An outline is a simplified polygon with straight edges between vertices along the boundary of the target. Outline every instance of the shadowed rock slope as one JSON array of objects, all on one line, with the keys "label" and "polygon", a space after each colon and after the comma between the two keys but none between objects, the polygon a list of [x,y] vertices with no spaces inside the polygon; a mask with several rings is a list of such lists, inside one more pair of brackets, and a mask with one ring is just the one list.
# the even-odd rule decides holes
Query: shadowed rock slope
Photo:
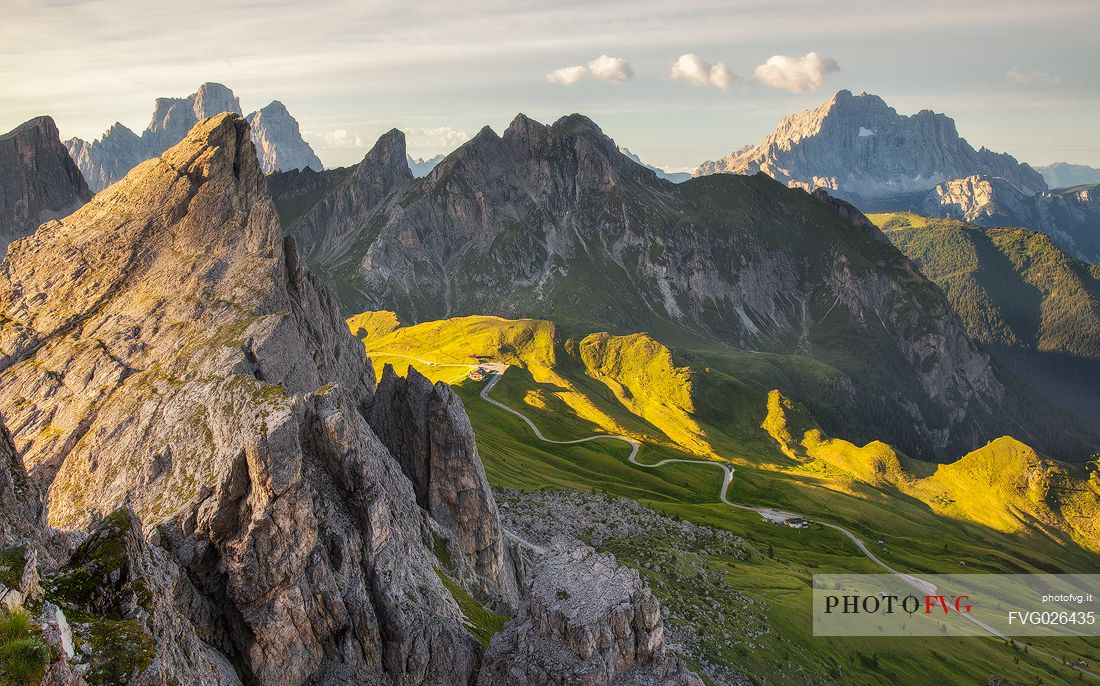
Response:
[{"label": "shadowed rock slope", "polygon": [[81,174],[61,143],[56,125],[50,117],[43,116],[32,119],[0,137],[0,258],[11,241],[31,233],[43,222],[65,216],[75,210],[90,198],[91,194]]},{"label": "shadowed rock slope", "polygon": [[573,114],[547,126],[519,114],[501,137],[487,128],[442,161],[428,176],[412,181],[404,164],[403,140],[388,133],[346,181],[289,227],[308,248],[309,260],[333,275],[345,313],[387,309],[411,323],[475,314],[546,319],[580,330],[645,331],[667,345],[722,346],[810,358],[836,372],[810,381],[830,396],[812,409],[834,432],[867,440],[882,438],[924,457],[950,456],[1004,434],[1027,436],[1052,454],[1081,457],[1089,445],[1079,427],[1046,420],[1058,412],[998,369],[973,344],[939,292],[850,205],[784,187],[766,176],[715,175],[673,185],[632,161],[589,119]]},{"label": "shadowed rock slope", "polygon": [[918,265],[922,272],[941,287],[953,309],[958,313],[971,337],[1022,378],[1045,393],[1052,401],[1070,408],[1100,428],[1100,268],[1069,257],[1045,234],[1024,229],[986,228],[955,220],[930,218],[904,213],[872,215],[892,242]]},{"label": "shadowed rock slope", "polygon": [[[194,589],[198,599],[175,608],[246,682],[267,684],[344,683],[458,684],[473,680],[482,648],[463,626],[461,609],[436,574],[430,532],[447,528],[417,506],[415,488],[363,417],[375,396],[374,376],[358,341],[349,333],[328,290],[302,266],[293,241],[283,238],[244,119],[227,113],[201,122],[178,145],[141,165],[66,220],[48,223],[9,254],[0,271],[0,386],[0,410],[33,483],[45,489],[50,524],[76,530],[127,505]],[[462,409],[451,404],[430,420],[442,436],[464,436],[471,431]],[[501,554],[499,529],[471,545],[482,554]],[[486,589],[497,592],[489,571],[506,569],[502,559],[479,565]],[[228,683],[216,670],[196,664],[200,682]],[[481,475],[479,466],[463,471],[468,486]],[[452,465],[441,454],[432,464]],[[450,533],[462,544],[463,530]]]}]

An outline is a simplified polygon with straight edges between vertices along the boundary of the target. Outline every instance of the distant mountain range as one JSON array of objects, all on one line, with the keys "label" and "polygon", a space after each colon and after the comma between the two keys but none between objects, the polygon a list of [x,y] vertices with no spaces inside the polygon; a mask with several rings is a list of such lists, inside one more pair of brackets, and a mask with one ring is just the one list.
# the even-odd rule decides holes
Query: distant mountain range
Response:
[{"label": "distant mountain range", "polygon": [[1061,188],[1084,185],[1100,184],[1100,169],[1089,166],[1062,162],[1058,162],[1050,165],[1033,168],[1041,174],[1050,188]]},{"label": "distant mountain range", "polygon": [[[123,124],[116,122],[98,139],[90,142],[79,138],[69,139],[65,144],[91,189],[97,192],[122,178],[129,170],[141,162],[159,155],[176,143],[199,121],[223,112],[242,114],[239,100],[228,87],[217,83],[204,83],[194,93],[184,98],[156,98],[150,124],[139,136]],[[298,124],[280,101],[274,101],[265,107],[247,116],[262,170],[267,174],[273,171],[309,168],[319,171],[324,167],[309,145],[302,139]]]},{"label": "distant mountain range", "polygon": [[1003,178],[982,175],[953,180],[938,185],[924,200],[919,209],[922,214],[960,219],[985,227],[1024,227],[1040,231],[1048,235],[1069,254],[1094,264],[1100,264],[1100,185],[1095,184],[1056,189],[1031,195],[1024,193]]},{"label": "distant mountain range", "polygon": [[420,158],[415,159],[410,156],[406,156],[408,167],[415,178],[420,178],[425,176],[440,162],[444,159],[445,155],[439,154],[426,159]]},{"label": "distant mountain range", "polygon": [[722,172],[752,174],[761,171],[789,186],[811,189],[820,187],[858,204],[929,192],[939,183],[976,174],[1001,176],[1025,193],[1033,194],[1047,189],[1042,175],[1009,155],[982,148],[977,151],[958,134],[953,119],[926,109],[912,116],[900,115],[876,95],[841,90],[818,108],[786,116],[758,146],[744,148],[717,161],[705,162],[695,171],[696,176]]},{"label": "distant mountain range", "polygon": [[640,157],[624,147],[619,147],[620,152],[635,162],[651,170],[659,176],[659,177],[674,183],[681,183],[693,177],[690,172],[669,172],[646,163]]},{"label": "distant mountain range", "polygon": [[[937,288],[918,273],[859,212],[843,201],[784,188],[766,176],[718,175],[672,184],[629,158],[590,119],[572,114],[547,127],[520,114],[501,136],[487,127],[418,180],[410,172],[402,133],[387,132],[354,170],[331,183],[302,173],[268,179],[288,231],[298,239],[304,258],[333,277],[345,312],[392,309],[405,321],[416,322],[469,314],[543,318],[578,327],[609,327],[613,331],[649,331],[653,336],[787,355],[828,367],[828,383],[799,381],[816,417],[836,433],[860,439],[888,438],[912,455],[958,454],[982,435],[1021,432],[1036,438],[1043,430],[1031,420],[1050,406],[996,367],[975,347]],[[321,186],[332,188],[310,208],[301,201]],[[1055,454],[1067,454],[1051,435],[1036,439]]]},{"label": "distant mountain range", "polygon": [[1100,170],[1061,163],[1037,170],[1007,154],[974,148],[958,134],[953,119],[926,109],[911,116],[900,115],[878,96],[841,90],[819,107],[785,117],[759,145],[745,147],[719,160],[703,163],[695,172],[696,176],[718,173],[752,174],[762,171],[788,186],[808,189],[823,188],[868,212],[913,211],[928,215],[954,217],[986,226],[1021,226],[1045,232],[1070,254],[1093,263],[1100,261],[1100,205],[1095,187],[1079,185],[1100,182]]}]

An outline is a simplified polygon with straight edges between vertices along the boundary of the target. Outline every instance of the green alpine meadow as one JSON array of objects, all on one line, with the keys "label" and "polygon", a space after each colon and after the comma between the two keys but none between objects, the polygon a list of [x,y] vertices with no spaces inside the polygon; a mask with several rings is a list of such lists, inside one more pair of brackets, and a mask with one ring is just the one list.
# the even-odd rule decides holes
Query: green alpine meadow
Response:
[{"label": "green alpine meadow", "polygon": [[1100,681],[1100,143],[1095,3],[931,0],[925,3],[696,2],[348,2],[66,0],[63,4],[10,0],[0,39],[0,303],[0,686],[1077,686]]}]

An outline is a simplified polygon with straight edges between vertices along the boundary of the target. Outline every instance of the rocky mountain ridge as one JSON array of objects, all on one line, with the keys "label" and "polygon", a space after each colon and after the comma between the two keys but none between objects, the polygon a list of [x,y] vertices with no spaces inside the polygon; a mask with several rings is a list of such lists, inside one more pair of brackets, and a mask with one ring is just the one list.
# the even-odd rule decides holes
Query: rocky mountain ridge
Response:
[{"label": "rocky mountain ridge", "polygon": [[819,107],[785,117],[760,144],[739,150],[717,161],[704,162],[695,172],[696,176],[719,173],[751,174],[763,171],[784,184],[809,190],[820,187],[860,204],[878,199],[929,191],[939,183],[976,174],[998,175],[1026,194],[1034,194],[1048,189],[1041,174],[1005,153],[995,153],[983,147],[977,151],[959,136],[953,119],[927,109],[910,116],[900,115],[876,95],[841,90]]},{"label": "rocky mountain ridge", "polygon": [[[361,344],[349,332],[326,285],[306,268],[293,240],[283,235],[244,118],[225,113],[199,122],[185,138],[162,156],[142,163],[74,214],[45,225],[7,255],[0,278],[0,381],[8,391],[0,400],[0,412],[12,434],[0,489],[43,494],[42,506],[21,507],[0,548],[21,542],[48,512],[48,524],[74,532],[89,531],[79,547],[56,550],[61,566],[42,570],[48,602],[86,618],[73,632],[89,649],[88,659],[66,653],[74,668],[122,683],[238,684],[451,684],[476,682],[484,650],[469,631],[462,598],[444,581],[451,573],[484,602],[506,609],[518,604],[518,552],[503,536],[465,412],[448,387],[389,375],[378,388]],[[105,641],[123,630],[126,645],[112,653]]]},{"label": "rocky mountain ridge", "polygon": [[302,138],[298,123],[290,114],[283,103],[276,100],[259,110],[250,114],[246,118],[252,130],[252,138],[260,158],[261,169],[266,173],[283,170],[299,170],[307,168],[320,172],[325,168],[308,143]]},{"label": "rocky mountain ridge", "polygon": [[[939,292],[850,205],[784,188],[765,176],[709,176],[675,185],[629,159],[587,118],[574,114],[547,126],[519,114],[502,136],[486,128],[419,180],[410,179],[396,132],[388,133],[354,172],[354,178],[375,180],[367,185],[349,178],[287,228],[301,240],[306,258],[333,276],[345,312],[388,309],[411,323],[471,314],[546,319],[591,330],[648,331],[657,338],[688,336],[744,349],[802,355],[838,369],[838,385],[829,404],[814,408],[816,415],[868,419],[863,426],[832,427],[861,439],[888,438],[914,454],[932,457],[952,443],[958,455],[983,431],[1018,432],[1031,420],[1015,410],[989,421],[975,419],[1018,394],[967,337]],[[873,366],[851,352],[871,346]]]},{"label": "rocky mountain ridge", "polygon": [[1000,177],[978,175],[939,184],[925,199],[920,209],[924,214],[962,220],[985,227],[1022,227],[1039,231],[1051,237],[1060,247],[1079,259],[1095,264],[1100,264],[1100,185],[1089,185],[1051,190],[1032,195],[1026,194]]},{"label": "rocky mountain ridge", "polygon": [[81,173],[69,157],[60,141],[56,125],[50,117],[42,116],[31,120],[0,136],[0,258],[4,253],[9,243],[32,232],[42,223],[65,216],[78,208],[92,196]]},{"label": "rocky mountain ridge", "polygon": [[1042,175],[1050,189],[1058,189],[1081,185],[1090,185],[1100,183],[1100,169],[1088,165],[1072,164],[1064,162],[1057,162],[1049,165],[1032,167]]},{"label": "rocky mountain ridge", "polygon": [[988,228],[960,221],[899,213],[872,216],[882,227],[886,236],[943,290],[953,309],[959,314],[971,337],[1020,377],[1043,392],[1051,401],[1070,408],[1100,428],[1100,267],[1075,260],[1060,249],[1051,238],[1041,232],[1015,228]]},{"label": "rocky mountain ridge", "polygon": [[[198,121],[225,112],[242,114],[239,100],[230,89],[220,83],[203,83],[194,94],[183,98],[156,98],[150,122],[140,136],[118,121],[108,129],[99,140],[87,141],[75,137],[65,142],[71,156],[86,178],[91,189],[97,192],[122,178],[132,168],[142,161],[156,157],[181,140]],[[248,121],[253,124],[252,133],[261,167],[265,173],[279,169],[284,170],[310,168],[319,171],[324,168],[309,145],[302,139],[297,122],[277,99],[265,107],[248,115]]]}]

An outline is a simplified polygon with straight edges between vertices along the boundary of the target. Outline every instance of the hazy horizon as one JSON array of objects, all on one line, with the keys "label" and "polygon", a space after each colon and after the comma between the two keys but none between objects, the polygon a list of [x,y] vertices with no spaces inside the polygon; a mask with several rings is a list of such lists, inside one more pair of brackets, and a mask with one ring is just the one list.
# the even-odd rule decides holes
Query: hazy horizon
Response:
[{"label": "hazy horizon", "polygon": [[[1100,16],[1098,4],[1077,0],[1041,5],[1023,2],[957,4],[945,1],[884,7],[866,0],[833,2],[824,13],[816,3],[788,0],[757,9],[748,3],[705,0],[685,7],[633,2],[521,4],[490,0],[462,4],[428,3],[402,8],[340,1],[321,9],[287,3],[198,1],[185,7],[147,7],[131,0],[8,1],[10,20],[0,30],[5,96],[0,102],[0,129],[7,131],[39,113],[54,116],[63,137],[97,138],[116,120],[139,132],[147,125],[155,97],[183,97],[208,80],[226,84],[239,96],[245,114],[277,99],[284,102],[327,167],[356,163],[382,132],[395,127],[406,131],[410,154],[420,158],[450,151],[487,124],[499,133],[519,111],[546,123],[575,111],[589,116],[619,143],[653,165],[683,170],[760,140],[786,114],[816,106],[840,89],[877,94],[904,115],[928,108],[952,116],[965,139],[1038,166],[1057,161],[1100,166],[1100,79],[1091,67],[1100,53],[1094,35]],[[246,22],[254,29],[244,34],[233,29]]]}]

